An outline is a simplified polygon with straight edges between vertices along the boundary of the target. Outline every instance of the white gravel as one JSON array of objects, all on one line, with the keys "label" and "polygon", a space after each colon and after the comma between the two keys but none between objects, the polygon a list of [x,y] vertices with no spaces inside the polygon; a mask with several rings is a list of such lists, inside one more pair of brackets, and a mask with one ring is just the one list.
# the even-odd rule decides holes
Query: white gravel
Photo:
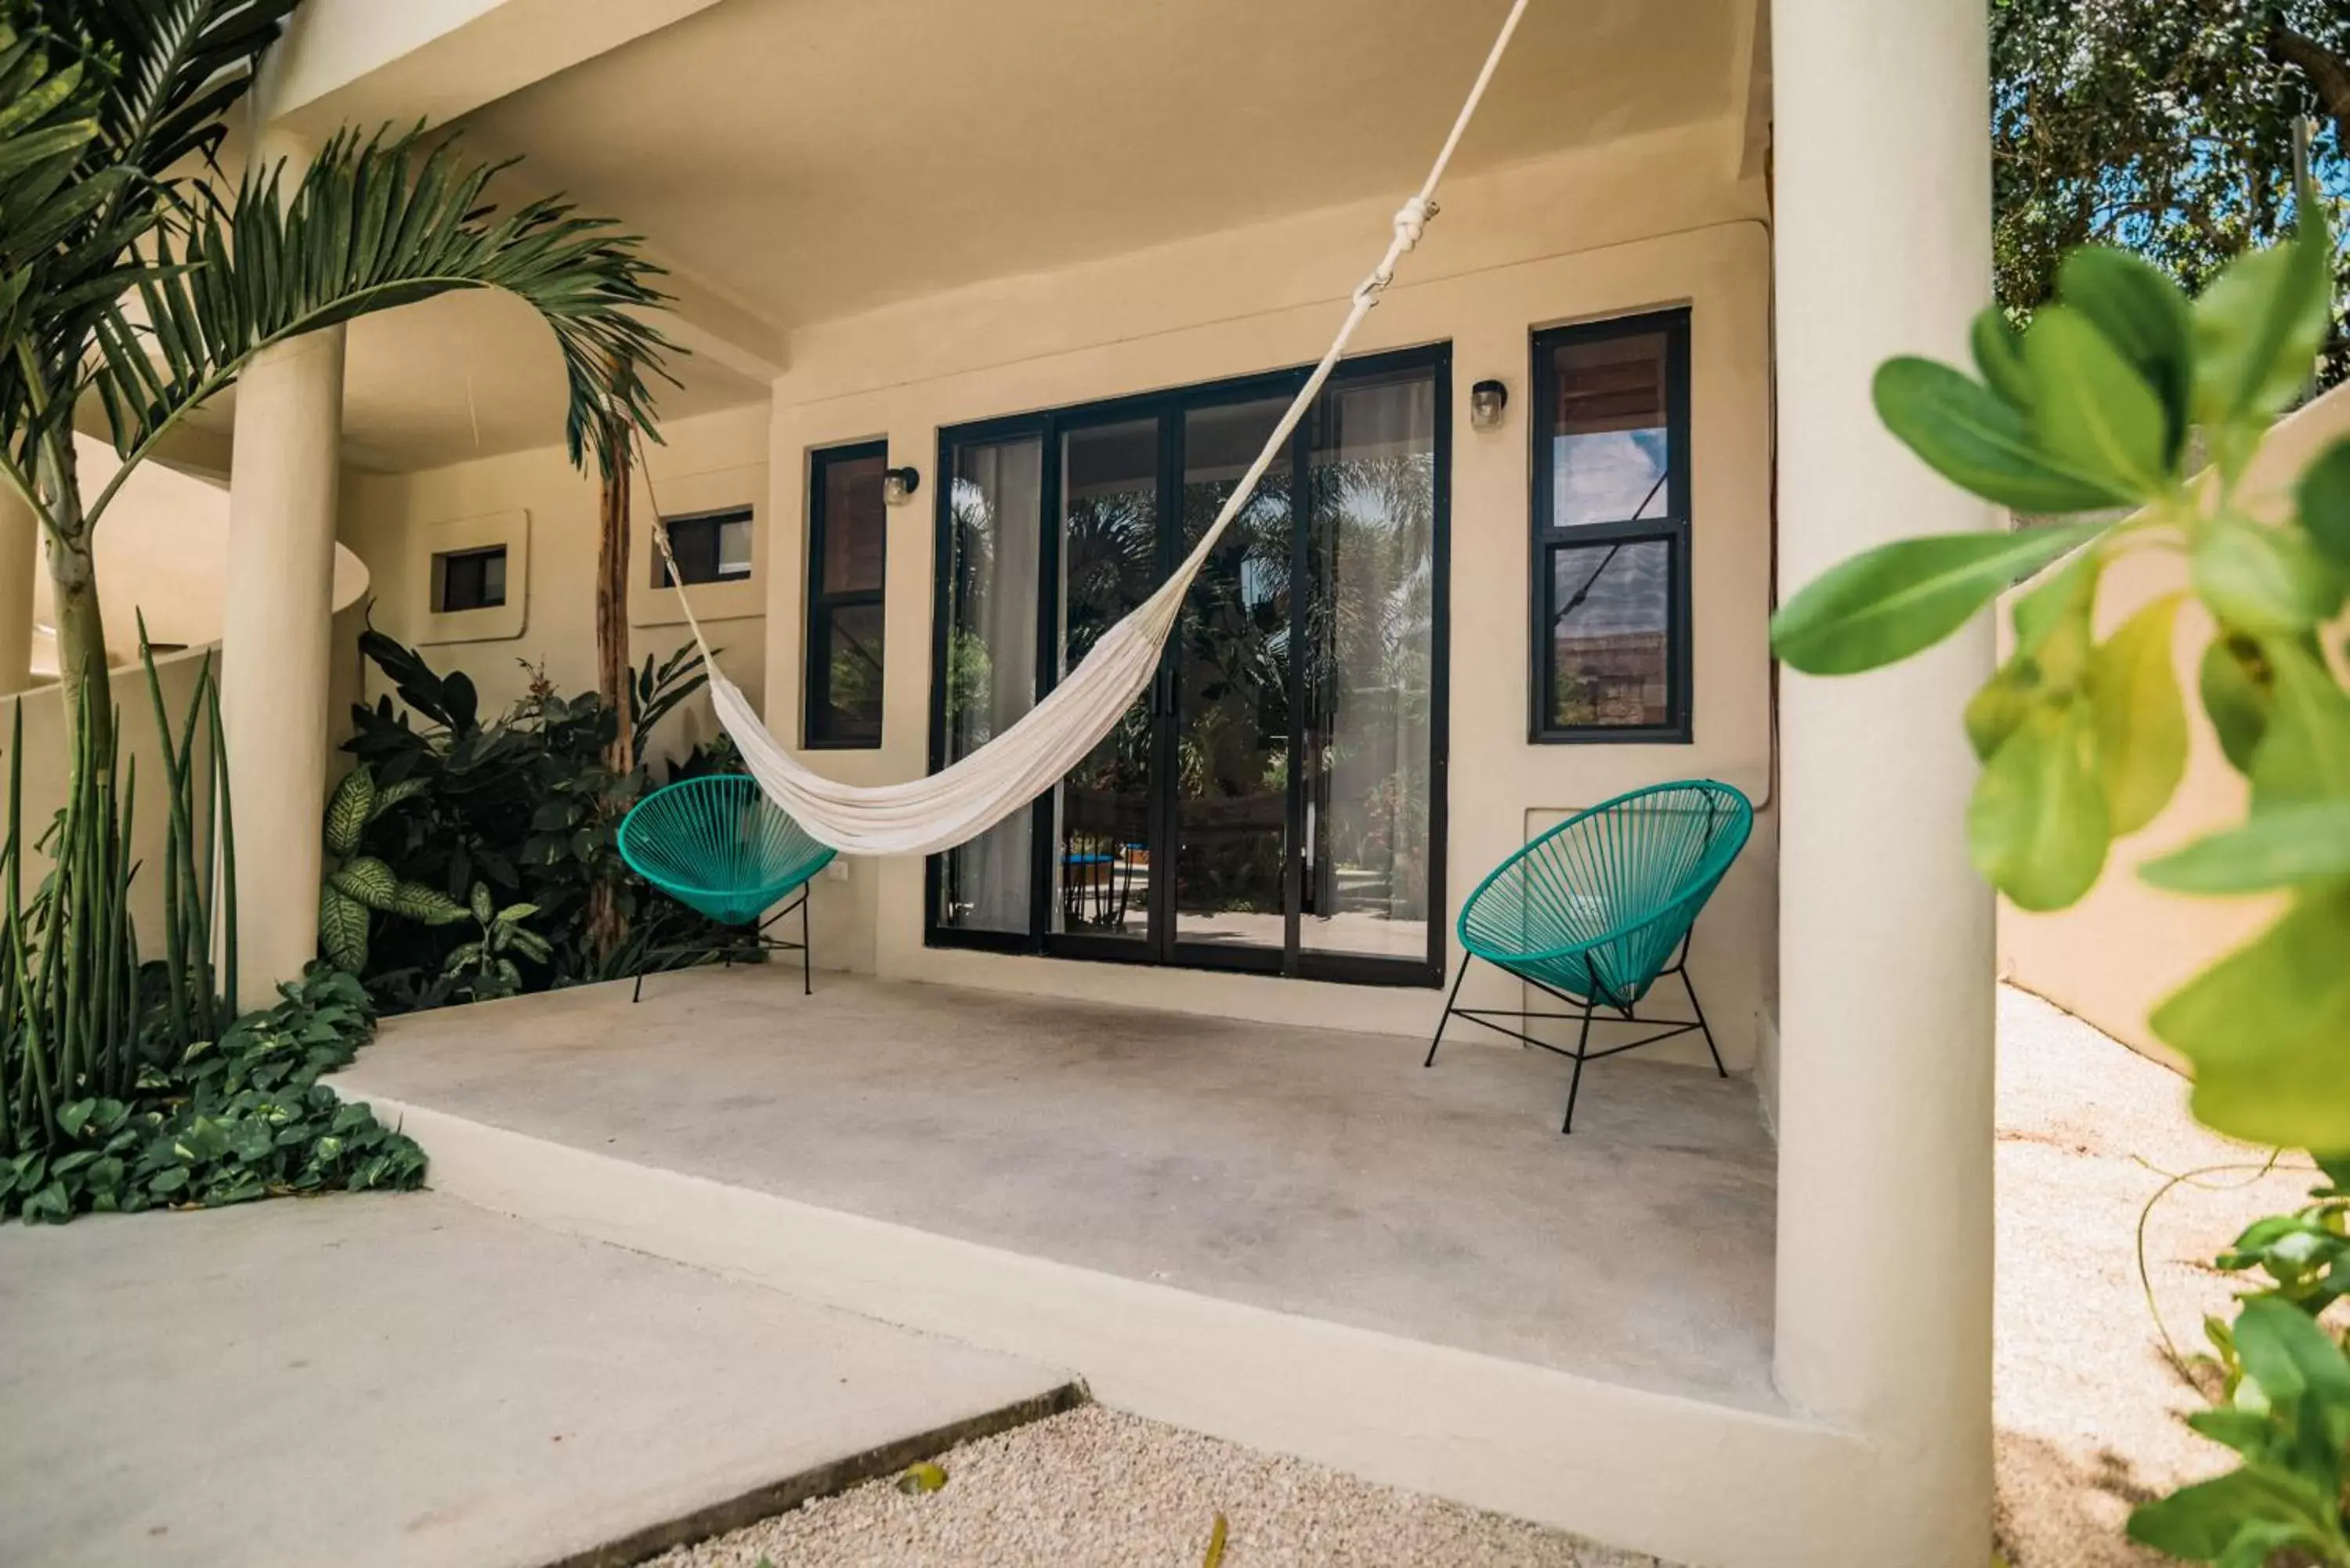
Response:
[{"label": "white gravel", "polygon": [[[2134,1237],[2141,1210],[2169,1173],[2218,1164],[2258,1165],[2267,1152],[2232,1144],[2200,1128],[2187,1113],[2185,1080],[2038,998],[2002,987],[2000,1006],[1996,1383],[1998,1532],[2014,1568],[2148,1568],[2169,1561],[2129,1544],[2122,1528],[2131,1504],[2225,1468],[2233,1456],[2187,1430],[2178,1417],[2202,1403],[2166,1362],[2137,1271]],[[2251,1218],[2296,1206],[2314,1179],[2305,1172],[2276,1172],[2257,1180],[2241,1169],[2208,1178],[2214,1189],[2179,1186],[2156,1210],[2147,1228],[2147,1268],[2161,1319],[2184,1354],[2202,1350],[2201,1317],[2228,1312],[2232,1282],[2208,1262]]]},{"label": "white gravel", "polygon": [[950,1480],[936,1493],[909,1496],[886,1480],[812,1502],[781,1517],[655,1559],[656,1568],[754,1568],[764,1558],[776,1568],[974,1568],[983,1564],[1050,1564],[1054,1568],[1201,1568],[1218,1511],[1229,1521],[1223,1568],[1656,1568],[1655,1560],[1602,1549],[1563,1534],[1091,1406],[954,1449],[940,1460]]}]

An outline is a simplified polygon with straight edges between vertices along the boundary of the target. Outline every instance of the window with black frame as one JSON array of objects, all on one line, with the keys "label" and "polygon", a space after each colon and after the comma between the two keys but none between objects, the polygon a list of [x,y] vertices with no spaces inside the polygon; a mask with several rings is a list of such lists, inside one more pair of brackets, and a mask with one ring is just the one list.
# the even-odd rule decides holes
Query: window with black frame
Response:
[{"label": "window with black frame", "polygon": [[886,442],[820,451],[812,455],[808,517],[805,744],[812,748],[872,748],[881,745],[886,523],[883,480],[888,460]]},{"label": "window with black frame", "polygon": [[432,606],[435,614],[447,614],[502,607],[506,603],[507,546],[500,545],[433,555]]},{"label": "window with black frame", "polygon": [[[743,506],[700,514],[661,518],[661,524],[682,581],[688,586],[747,580],[753,575],[754,519],[753,508]],[[656,550],[652,561],[653,587],[666,588],[676,585],[667,556]]]},{"label": "window with black frame", "polygon": [[1690,647],[1689,312],[1677,310],[1538,332],[1533,337],[1534,432],[1532,649],[1530,738],[1537,742],[1686,742],[1690,738]]}]

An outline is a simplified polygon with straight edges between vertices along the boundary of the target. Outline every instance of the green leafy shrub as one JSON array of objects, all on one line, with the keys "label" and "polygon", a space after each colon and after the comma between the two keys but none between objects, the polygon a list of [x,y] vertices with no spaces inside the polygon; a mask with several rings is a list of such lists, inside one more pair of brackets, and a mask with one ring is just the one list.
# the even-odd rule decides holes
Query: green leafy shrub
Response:
[{"label": "green leafy shrub", "polygon": [[[345,745],[359,763],[330,805],[325,832],[338,863],[322,893],[322,939],[336,962],[362,976],[382,1006],[400,1011],[625,976],[718,940],[707,919],[652,890],[629,870],[617,849],[617,829],[628,808],[653,786],[648,765],[618,774],[604,762],[620,717],[594,692],[565,697],[540,675],[513,709],[484,722],[474,685],[461,672],[437,672],[416,651],[370,628],[360,648],[400,693],[353,710],[356,735]],[[630,692],[634,753],[642,759],[660,722],[707,681],[691,644],[661,662],[648,655]],[[598,952],[588,934],[591,893],[609,885],[629,936],[615,951]],[[697,748],[670,777],[735,766],[731,747]],[[469,908],[479,930],[464,929]]]},{"label": "green leafy shrub", "polygon": [[145,1068],[128,1098],[90,1096],[64,1104],[55,1118],[58,1136],[50,1145],[0,1160],[0,1215],[59,1223],[84,1210],[132,1212],[156,1206],[222,1206],[269,1197],[341,1190],[414,1189],[422,1181],[426,1157],[411,1138],[379,1123],[366,1105],[343,1102],[319,1077],[348,1064],[373,1031],[375,1013],[365,990],[353,978],[321,963],[282,990],[279,1004],[236,1020],[217,1041],[194,1041],[174,1064]]},{"label": "green leafy shrub", "polygon": [[2350,1433],[2350,1357],[2318,1315],[2350,1288],[2350,703],[2329,639],[2350,590],[2350,438],[2335,441],[2298,476],[2290,516],[2272,523],[2246,510],[2242,481],[2273,420],[2307,389],[2331,314],[2332,245],[2317,193],[2304,187],[2294,238],[2237,260],[2191,304],[2164,275],[2120,251],[2076,250],[2059,269],[2058,296],[2020,336],[1995,309],[1974,325],[1975,376],[1920,358],[1888,361],[1874,383],[1879,417],[1918,457],[1968,491],[2021,511],[2059,516],[2129,508],[2122,520],[1898,541],[1841,563],[1796,595],[1773,619],[1774,644],[1786,662],[1813,674],[1856,673],[1908,657],[1952,633],[2013,583],[2035,577],[2013,603],[2014,653],[1966,706],[1964,729],[1982,765],[1965,824],[1974,865],[2022,909],[2068,908],[2099,880],[2112,841],[2147,826],[2171,799],[2188,763],[2187,711],[2172,660],[2181,593],[2156,599],[2100,641],[2092,624],[2101,573],[2126,551],[2176,550],[2217,629],[2200,654],[2197,694],[2229,761],[2250,783],[2246,819],[2143,867],[2147,881],[2185,894],[2283,893],[2286,912],[2254,941],[2186,981],[2152,1015],[2153,1029],[2194,1065],[2194,1113],[2223,1134],[2315,1150],[2327,1181],[2302,1210],[2256,1222],[2217,1262],[2222,1270],[2268,1280],[2244,1293],[2235,1322],[2207,1324],[2221,1372],[2221,1401],[2189,1424],[2239,1454],[2239,1468],[2136,1510],[2128,1528],[2136,1540],[2190,1561],[2260,1568],[2276,1559],[2350,1566],[2342,1497]]}]

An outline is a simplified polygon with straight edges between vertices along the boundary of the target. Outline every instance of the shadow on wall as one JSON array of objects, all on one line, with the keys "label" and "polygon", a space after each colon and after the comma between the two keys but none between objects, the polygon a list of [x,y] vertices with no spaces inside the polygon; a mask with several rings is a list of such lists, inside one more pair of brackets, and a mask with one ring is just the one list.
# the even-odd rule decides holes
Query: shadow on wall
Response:
[{"label": "shadow on wall", "polygon": [[[137,471],[102,517],[94,537],[111,664],[135,664],[140,614],[160,652],[192,649],[219,640],[226,574],[229,499],[224,484],[149,462]],[[57,672],[53,612],[47,572],[36,573],[31,669],[36,677],[54,678]],[[86,493],[95,494],[119,472],[120,463],[107,442],[78,435],[77,455]],[[338,615],[364,598],[369,573],[358,556],[337,545],[333,602]],[[350,646],[338,624],[338,649]],[[143,689],[132,691],[141,708],[148,704]],[[335,711],[347,711],[348,697]]]},{"label": "shadow on wall", "polygon": [[[2100,883],[2070,911],[2033,915],[2001,902],[1998,937],[2000,973],[2156,1059],[2179,1064],[2155,1038],[2147,1022],[2150,1010],[2186,979],[2265,929],[2282,909],[2279,898],[2204,898],[2164,893],[2139,880],[2138,867],[2243,816],[2246,783],[2226,762],[2212,727],[2197,700],[2199,657],[2213,628],[2199,603],[2190,594],[2180,614],[2173,663],[2189,710],[2190,750],[2185,778],[2167,809],[2143,832],[2116,844]],[[2277,426],[2242,483],[2241,495],[2253,514],[2272,521],[2284,514],[2292,481],[2325,445],[2350,431],[2350,385],[2314,400]],[[2185,556],[2173,551],[2137,551],[2117,558],[2106,569],[2097,605],[2096,634],[2101,639],[2149,601],[2188,588]],[[2012,634],[2002,607],[2000,656],[2012,653]]]}]

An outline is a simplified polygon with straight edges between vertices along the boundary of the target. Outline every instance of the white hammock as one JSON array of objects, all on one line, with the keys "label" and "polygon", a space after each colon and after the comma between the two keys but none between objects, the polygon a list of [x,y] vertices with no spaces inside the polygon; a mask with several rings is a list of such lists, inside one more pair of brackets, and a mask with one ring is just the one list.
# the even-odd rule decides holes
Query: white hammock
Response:
[{"label": "white hammock", "polygon": [[667,560],[695,641],[703,652],[715,713],[767,797],[818,840],[847,854],[928,855],[970,841],[1035,800],[1073,769],[1109,733],[1155,675],[1162,647],[1195,576],[1232,520],[1241,512],[1392,277],[1399,259],[1415,247],[1437,209],[1434,192],[1529,3],[1515,0],[1423,184],[1395,215],[1393,237],[1382,259],[1352,293],[1352,306],[1332,342],[1189,557],[1149,599],[1103,634],[1081,661],[1045,697],[996,737],[937,773],[899,784],[862,787],[833,780],[806,768],[768,732],[750,702],[719,669],[687,597],[656,503],[653,538]]}]

